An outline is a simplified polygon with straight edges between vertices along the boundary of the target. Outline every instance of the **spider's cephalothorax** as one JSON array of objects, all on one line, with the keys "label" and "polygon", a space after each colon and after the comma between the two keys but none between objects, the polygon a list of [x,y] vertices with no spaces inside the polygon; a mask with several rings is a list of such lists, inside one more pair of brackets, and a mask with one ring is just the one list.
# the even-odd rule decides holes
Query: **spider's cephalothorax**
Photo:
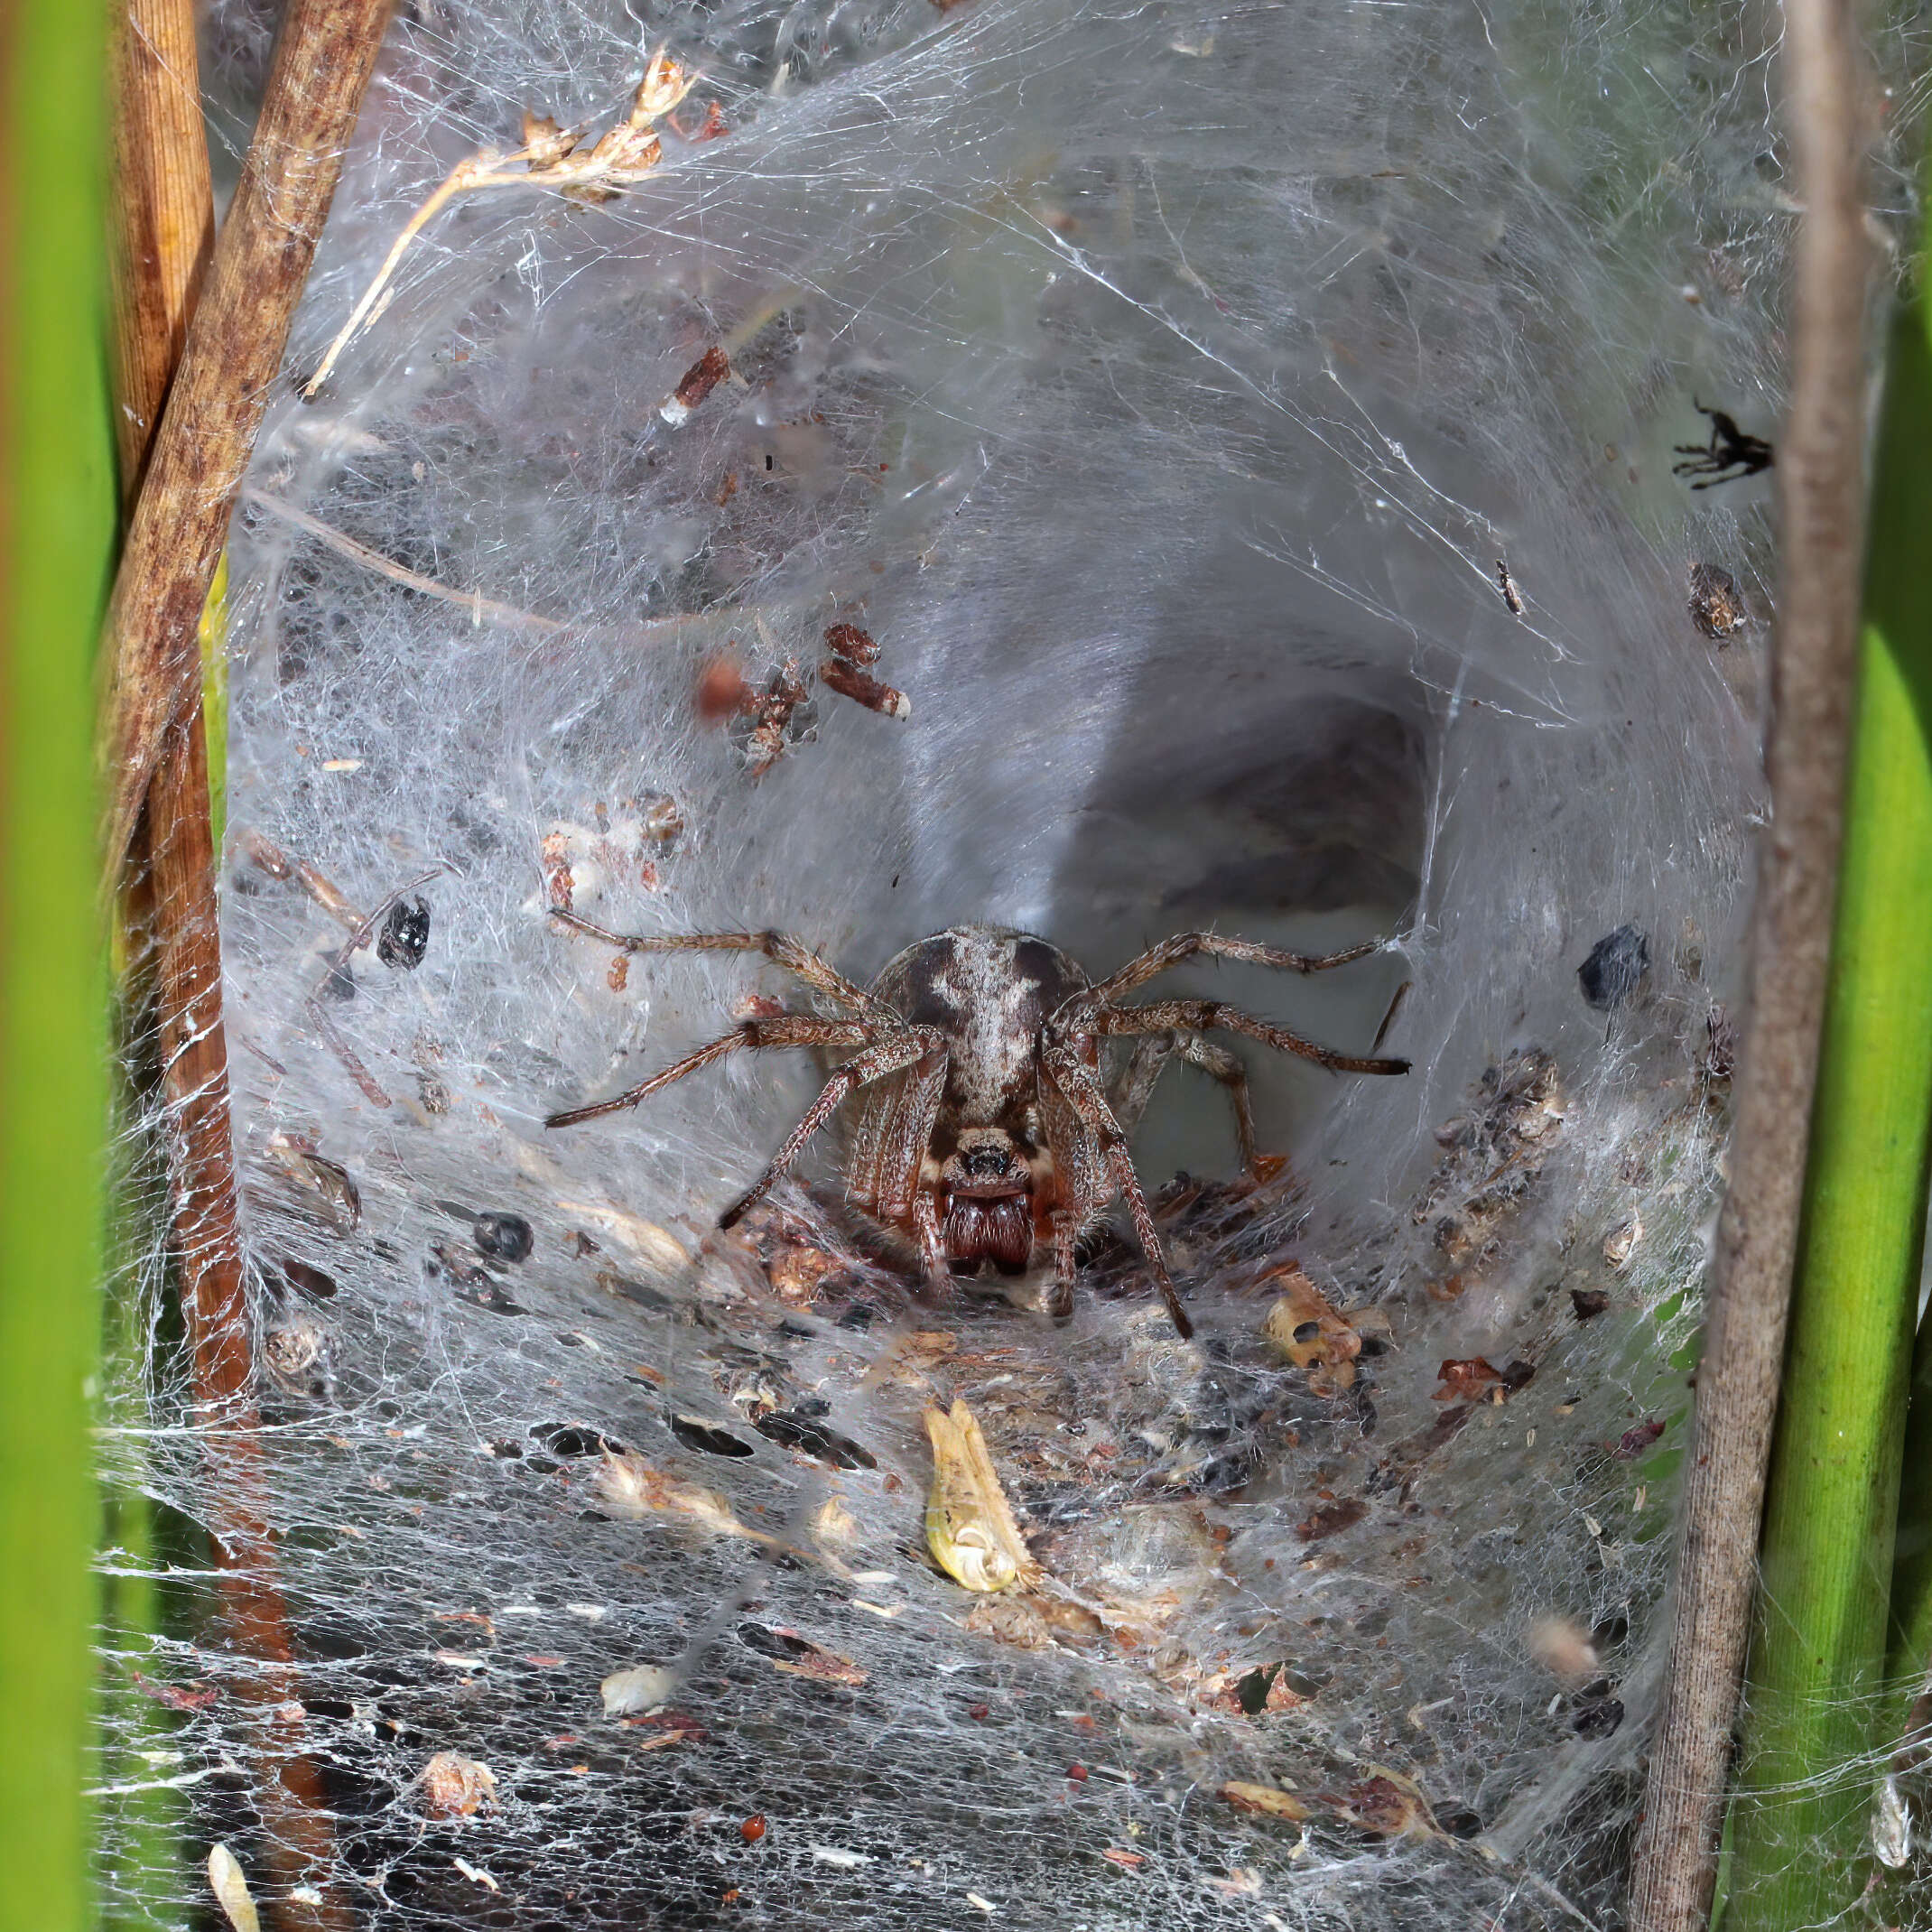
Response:
[{"label": "spider's cephalothorax", "polygon": [[[1244,1069],[1232,1054],[1201,1036],[1216,1029],[1239,1033],[1342,1072],[1406,1073],[1407,1061],[1341,1054],[1220,1001],[1184,999],[1123,1004],[1120,998],[1183,960],[1200,954],[1309,972],[1343,964],[1378,950],[1374,942],[1326,956],[1309,956],[1212,933],[1183,933],[1160,943],[1096,985],[1069,956],[1038,936],[983,924],[952,927],[905,949],[863,989],[798,942],[779,933],[627,937],[561,910],[553,915],[573,929],[631,952],[758,951],[790,969],[837,1011],[753,1017],[616,1098],[550,1116],[554,1128],[630,1107],[691,1072],[742,1047],[809,1046],[850,1052],[762,1175],[720,1220],[728,1228],[788,1172],[809,1139],[850,1094],[865,1091],[846,1166],[853,1203],[915,1240],[930,1281],[989,1266],[1003,1275],[1022,1274],[1044,1247],[1053,1254],[1054,1314],[1071,1310],[1078,1239],[1118,1194],[1126,1199],[1138,1239],[1180,1334],[1191,1334],[1129,1153],[1127,1138],[1167,1059],[1178,1053],[1229,1089],[1244,1166],[1259,1174]],[[1118,1080],[1102,1077],[1102,1045],[1111,1036],[1135,1036],[1138,1043]]]}]

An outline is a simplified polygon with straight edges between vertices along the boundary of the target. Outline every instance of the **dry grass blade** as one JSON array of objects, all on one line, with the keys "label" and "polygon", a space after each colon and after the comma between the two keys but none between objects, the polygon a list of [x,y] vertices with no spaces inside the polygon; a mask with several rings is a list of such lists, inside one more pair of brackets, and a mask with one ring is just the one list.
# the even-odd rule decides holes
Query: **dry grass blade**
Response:
[{"label": "dry grass blade", "polygon": [[652,60],[636,92],[629,115],[586,148],[581,132],[562,129],[551,118],[525,114],[522,147],[504,155],[488,148],[462,160],[404,226],[376,274],[302,392],[312,401],[357,333],[380,312],[395,271],[413,242],[444,207],[460,195],[493,188],[534,188],[560,192],[571,199],[592,202],[610,200],[655,168],[663,152],[653,125],[678,107],[700,77],[684,71],[663,49]]},{"label": "dry grass blade", "polygon": [[187,339],[117,575],[107,626],[108,694],[104,741],[109,779],[106,859],[110,885],[117,878],[169,725],[186,711],[200,674],[198,627],[231,514],[299,300],[387,20],[389,0],[293,0],[280,33],[262,114]]}]

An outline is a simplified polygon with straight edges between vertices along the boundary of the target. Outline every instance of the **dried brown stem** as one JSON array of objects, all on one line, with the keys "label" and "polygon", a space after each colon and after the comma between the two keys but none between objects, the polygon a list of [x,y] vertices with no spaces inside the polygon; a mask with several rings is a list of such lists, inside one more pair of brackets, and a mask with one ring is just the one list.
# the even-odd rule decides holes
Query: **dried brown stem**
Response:
[{"label": "dried brown stem", "polygon": [[211,253],[214,229],[209,166],[201,116],[193,9],[181,0],[127,0],[113,45],[115,219],[109,252],[115,330],[110,341],[124,499],[132,502],[183,345],[190,314]]},{"label": "dried brown stem", "polygon": [[213,255],[203,298],[195,311],[121,562],[108,620],[108,818],[106,850],[110,883],[117,878],[169,726],[189,710],[200,673],[197,629],[237,494],[350,135],[386,21],[389,0],[289,0],[255,138]]},{"label": "dried brown stem", "polygon": [[247,488],[242,494],[249,506],[305,532],[330,549],[377,574],[430,597],[456,605],[469,612],[474,624],[488,621],[513,628],[551,635],[565,627],[558,621],[475,593],[460,590],[397,562],[293,506],[258,489]]},{"label": "dried brown stem", "polygon": [[1778,459],[1782,518],[1783,579],[1774,634],[1766,762],[1773,797],[1770,829],[1760,846],[1748,1020],[1741,1052],[1731,1184],[1720,1221],[1681,1528],[1670,1679],[1650,1760],[1644,1821],[1636,1849],[1630,1917],[1631,1932],[1690,1932],[1706,1923],[1714,1881],[1721,1806],[1751,1616],[1756,1547],[1784,1342],[1828,964],[1858,623],[1863,484],[1863,323],[1872,259],[1864,234],[1859,72],[1846,0],[1787,0],[1785,58],[1797,190],[1806,209],[1794,249],[1791,402]]},{"label": "dried brown stem", "polygon": [[[255,1702],[286,1707],[292,1652],[267,1523],[249,1317],[239,1234],[221,995],[219,932],[198,637],[205,579],[186,609],[184,673],[176,707],[153,717],[144,773],[126,789],[128,864],[121,874],[128,932],[149,942],[140,975],[151,982],[168,1120],[171,1231],[199,1407],[228,1431],[208,1486],[224,1618],[238,1653],[265,1667],[244,1673],[244,1694]],[[114,299],[112,356],[124,497],[135,498],[212,254],[213,209],[200,108],[192,0],[127,0],[114,42],[116,191],[110,255]],[[283,1750],[258,1795],[278,1893],[270,1922],[291,1932],[348,1932],[348,1912],[329,1877],[335,1853],[319,1775],[278,1708]],[[163,502],[135,512],[163,547],[177,505]],[[208,563],[210,576],[223,534],[218,529]]]}]

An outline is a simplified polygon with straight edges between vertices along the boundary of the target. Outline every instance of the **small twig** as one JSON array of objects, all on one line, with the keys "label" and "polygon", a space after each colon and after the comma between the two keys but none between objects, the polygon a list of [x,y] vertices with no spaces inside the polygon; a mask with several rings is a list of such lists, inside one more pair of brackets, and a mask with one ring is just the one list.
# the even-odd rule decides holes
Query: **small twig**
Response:
[{"label": "small twig", "polygon": [[417,572],[348,536],[312,516],[255,488],[244,489],[243,499],[253,507],[305,532],[336,553],[384,577],[430,597],[459,606],[470,613],[473,623],[488,621],[511,627],[551,635],[566,627],[562,623],[473,592],[463,591]]},{"label": "small twig", "polygon": [[330,879],[306,860],[296,860],[257,831],[251,830],[242,835],[241,844],[252,863],[273,878],[283,880],[293,878],[328,913],[347,927],[355,928],[363,917]]},{"label": "small twig", "polygon": [[[367,945],[376,927],[395,904],[416,889],[450,868],[446,862],[440,862],[388,894],[372,911],[355,923],[342,946],[331,956],[328,967],[306,999],[305,1007],[318,1032],[341,1062],[364,1095],[374,1104],[385,1109],[393,1104],[389,1095],[374,1078],[328,1014],[322,1003],[330,982],[346,971],[354,952]],[[271,851],[275,850],[265,840],[260,842]]]},{"label": "small twig", "polygon": [[554,120],[525,114],[522,147],[506,155],[487,148],[461,161],[404,226],[376,275],[302,393],[312,402],[350,340],[385,305],[385,293],[405,251],[434,216],[458,195],[492,188],[539,188],[590,202],[608,200],[650,173],[661,158],[661,144],[651,125],[674,110],[696,81],[662,50],[651,61],[636,90],[628,117],[609,129],[589,150],[581,147],[582,133],[560,128]]},{"label": "small twig", "polygon": [[391,1098],[376,1080],[327,1014],[318,999],[311,996],[306,1003],[306,1009],[317,1031],[340,1061],[362,1092],[375,1105],[386,1110],[393,1105]]},{"label": "small twig", "polygon": [[300,529],[337,553],[394,582],[469,612],[473,623],[488,622],[546,636],[571,630],[585,637],[632,643],[672,636],[694,627],[708,628],[743,624],[757,614],[742,607],[633,620],[618,625],[590,624],[573,625],[446,584],[410,569],[280,498],[250,486],[242,492],[243,500],[272,517]]},{"label": "small twig", "polygon": [[188,335],[117,574],[107,630],[110,684],[103,734],[109,792],[105,857],[110,886],[116,880],[169,725],[186,711],[200,679],[199,625],[236,499],[280,365],[287,336],[386,23],[389,0],[292,0],[280,31],[262,112]]},{"label": "small twig", "polygon": [[1872,252],[1864,235],[1860,87],[1851,24],[1841,0],[1787,0],[1785,55],[1797,195],[1807,211],[1797,229],[1793,270],[1791,402],[1779,454],[1783,575],[1773,640],[1773,705],[1765,748],[1773,804],[1769,835],[1761,841],[1751,936],[1750,1012],[1740,1060],[1732,1179],[1718,1229],[1683,1509],[1669,1679],[1651,1757],[1633,1874],[1630,1932],[1695,1932],[1705,1923],[1714,1885],[1720,1811],[1751,1609],[1756,1547],[1786,1330],[1827,975],[1858,623],[1863,464],[1863,323]]}]

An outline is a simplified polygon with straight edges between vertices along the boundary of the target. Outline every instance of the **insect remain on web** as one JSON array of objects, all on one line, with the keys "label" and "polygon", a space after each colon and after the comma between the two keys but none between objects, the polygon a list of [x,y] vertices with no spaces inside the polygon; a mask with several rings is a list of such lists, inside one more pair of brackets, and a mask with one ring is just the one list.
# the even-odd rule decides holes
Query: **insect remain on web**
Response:
[{"label": "insect remain on web", "polygon": [[1695,491],[1760,472],[1773,466],[1776,458],[1773,444],[1742,431],[1733,417],[1726,412],[1704,406],[1694,395],[1694,407],[1710,421],[1711,432],[1708,445],[1681,445],[1674,447],[1674,453],[1687,460],[1673,465],[1673,475],[1700,477],[1691,487]]},{"label": "insect remain on web", "polygon": [[[1339,967],[1381,950],[1377,941],[1317,957],[1206,932],[1178,934],[1145,952],[1097,984],[1064,952],[1034,934],[990,925],[958,925],[919,941],[898,954],[863,989],[796,939],[776,932],[628,937],[554,907],[561,924],[629,952],[758,952],[798,976],[834,1014],[792,1012],[750,1017],[616,1097],[551,1115],[552,1129],[628,1109],[690,1073],[741,1049],[813,1047],[848,1054],[759,1177],[719,1219],[728,1230],[790,1171],[809,1141],[849,1097],[863,1096],[844,1165],[848,1195],[858,1209],[912,1239],[932,1285],[990,1266],[1005,1276],[1024,1274],[1040,1249],[1050,1249],[1054,1276],[1049,1309],[1057,1318],[1071,1313],[1079,1240],[1117,1195],[1125,1198],[1142,1249],[1179,1334],[1191,1337],[1127,1140],[1168,1059],[1178,1056],[1213,1076],[1230,1093],[1243,1166],[1262,1178],[1244,1069],[1237,1056],[1203,1036],[1231,1031],[1339,1072],[1406,1073],[1407,1060],[1342,1054],[1220,1000],[1176,999],[1123,1004],[1123,997],[1182,961],[1202,955],[1308,973]],[[1116,1081],[1105,1077],[1102,1049],[1112,1037],[1138,1042]]]}]

